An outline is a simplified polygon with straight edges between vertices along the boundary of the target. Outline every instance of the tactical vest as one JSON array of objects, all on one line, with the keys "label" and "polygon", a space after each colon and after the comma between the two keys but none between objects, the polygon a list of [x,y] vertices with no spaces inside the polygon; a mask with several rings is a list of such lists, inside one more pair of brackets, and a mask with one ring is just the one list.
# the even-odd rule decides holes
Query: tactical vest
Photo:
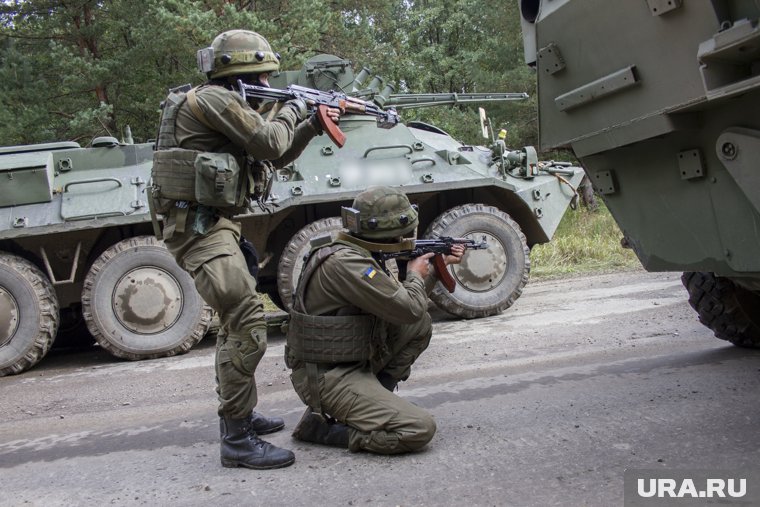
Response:
[{"label": "tactical vest", "polygon": [[177,116],[180,108],[187,100],[186,93],[172,91],[164,102],[157,139],[152,170],[153,192],[154,198],[191,201],[195,201],[195,170],[194,165],[195,159],[200,152],[193,150],[179,149],[175,133]]},{"label": "tactical vest", "polygon": [[311,277],[318,267],[332,254],[348,247],[340,244],[332,244],[318,249],[310,255],[300,276],[288,326],[287,341],[290,354],[296,359],[306,362],[328,363],[363,362],[370,358],[370,346],[376,317],[369,315],[315,316],[306,314],[303,297]]},{"label": "tactical vest", "polygon": [[303,297],[311,277],[319,266],[331,255],[338,251],[350,247],[337,243],[332,243],[327,246],[318,247],[311,252],[300,276],[290,315],[287,334],[286,357],[291,357],[305,363],[310,387],[311,409],[318,414],[322,413],[319,391],[317,364],[327,364],[361,362],[369,361],[371,353],[371,345],[375,331],[376,317],[371,315],[314,316],[306,314]]},{"label": "tactical vest", "polygon": [[248,193],[248,182],[240,163],[246,161],[242,156],[240,162],[233,154],[204,152],[179,148],[176,136],[176,122],[180,108],[187,102],[194,116],[202,123],[212,129],[195,99],[195,88],[186,93],[179,91],[172,91],[164,102],[152,171],[152,194],[155,199],[196,202],[207,206],[220,208],[245,206]]}]

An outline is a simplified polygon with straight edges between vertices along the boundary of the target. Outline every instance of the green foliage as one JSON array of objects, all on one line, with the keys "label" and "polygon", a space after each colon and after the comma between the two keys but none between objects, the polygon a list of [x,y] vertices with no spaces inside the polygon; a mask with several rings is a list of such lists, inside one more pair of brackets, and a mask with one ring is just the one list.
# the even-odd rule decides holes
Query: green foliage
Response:
[{"label": "green foliage", "polygon": [[[160,104],[168,88],[186,83],[198,84],[205,79],[195,68],[195,51],[209,45],[215,35],[227,29],[244,28],[262,33],[282,56],[283,69],[295,69],[316,53],[330,53],[352,60],[356,66],[366,66],[395,84],[399,92],[440,92],[533,91],[535,82],[532,72],[523,63],[517,3],[488,0],[316,0],[255,2],[242,0],[78,0],[70,2],[51,0],[6,0],[0,3],[0,144],[19,144],[73,139],[85,143],[100,135],[120,136],[128,124],[138,142],[154,137]],[[507,128],[509,145],[519,146],[536,142],[535,102],[528,101],[487,106],[495,128]],[[476,106],[450,108],[432,108],[406,114],[434,124],[466,142],[481,143]]]},{"label": "green foliage", "polygon": [[554,237],[549,243],[534,246],[531,252],[531,276],[539,278],[577,273],[631,269],[641,265],[632,250],[622,248],[620,242],[622,234],[606,207],[601,202],[599,207],[595,212],[583,207],[568,211],[564,216]]}]

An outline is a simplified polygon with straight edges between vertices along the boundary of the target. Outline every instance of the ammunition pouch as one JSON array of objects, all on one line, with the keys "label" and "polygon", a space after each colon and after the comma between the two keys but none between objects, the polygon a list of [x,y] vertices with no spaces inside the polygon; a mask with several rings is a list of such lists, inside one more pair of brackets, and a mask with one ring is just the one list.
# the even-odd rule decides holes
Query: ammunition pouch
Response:
[{"label": "ammunition pouch", "polygon": [[157,213],[166,214],[173,204],[169,201],[185,201],[194,202],[211,207],[219,208],[244,206],[248,194],[246,180],[235,157],[228,153],[214,153],[174,148],[155,152],[152,173],[154,203]]},{"label": "ammunition pouch", "polygon": [[364,362],[370,359],[371,343],[376,317],[369,315],[330,316],[314,316],[305,314],[292,310],[288,327],[287,342],[289,353],[295,359],[309,363],[333,363]]},{"label": "ammunition pouch", "polygon": [[241,169],[234,156],[228,153],[212,153],[204,152],[198,154],[194,162],[196,176],[195,181],[195,201],[205,206],[222,208],[233,206],[240,207],[244,205],[247,197],[247,192],[244,188],[245,179],[241,174]]}]

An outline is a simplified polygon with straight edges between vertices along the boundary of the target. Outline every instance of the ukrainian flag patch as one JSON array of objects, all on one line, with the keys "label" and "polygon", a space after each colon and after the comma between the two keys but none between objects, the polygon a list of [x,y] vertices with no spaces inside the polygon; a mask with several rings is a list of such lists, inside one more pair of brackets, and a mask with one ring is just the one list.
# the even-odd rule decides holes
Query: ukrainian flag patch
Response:
[{"label": "ukrainian flag patch", "polygon": [[363,277],[368,280],[370,280],[374,278],[377,274],[377,272],[374,268],[370,266],[363,273]]}]

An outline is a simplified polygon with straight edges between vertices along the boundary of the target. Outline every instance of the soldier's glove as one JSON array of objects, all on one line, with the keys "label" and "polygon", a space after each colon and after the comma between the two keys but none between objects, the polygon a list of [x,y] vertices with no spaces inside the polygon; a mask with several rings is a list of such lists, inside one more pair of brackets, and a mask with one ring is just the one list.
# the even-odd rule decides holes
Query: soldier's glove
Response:
[{"label": "soldier's glove", "polygon": [[314,129],[316,131],[317,135],[322,135],[324,130],[322,125],[317,115],[313,114],[308,120],[311,125]]},{"label": "soldier's glove", "polygon": [[306,104],[304,100],[300,99],[293,99],[285,103],[285,106],[288,106],[292,108],[296,114],[298,123],[302,121],[306,118],[308,113],[308,109]]}]

